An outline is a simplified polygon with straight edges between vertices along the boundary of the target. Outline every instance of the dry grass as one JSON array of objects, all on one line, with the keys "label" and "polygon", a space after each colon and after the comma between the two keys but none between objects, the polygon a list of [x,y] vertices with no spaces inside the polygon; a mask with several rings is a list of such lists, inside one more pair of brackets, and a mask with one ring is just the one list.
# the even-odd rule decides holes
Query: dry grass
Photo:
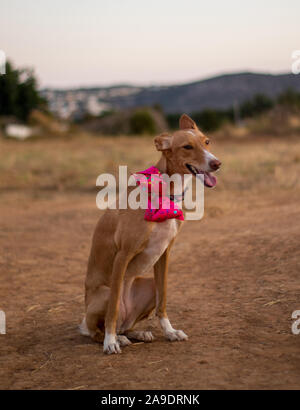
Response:
[{"label": "dry grass", "polygon": [[[148,164],[152,164],[158,159],[159,155],[154,149],[151,137],[93,137],[86,135],[82,138],[37,140],[23,142],[0,139],[0,189],[23,188],[49,188],[61,186],[63,188],[90,188],[94,183],[96,176],[102,172],[116,172],[118,165],[128,165],[129,169],[140,169]],[[232,188],[240,190],[254,186],[271,188],[269,184],[289,188],[298,183],[297,174],[300,162],[300,138],[283,139],[266,137],[258,139],[215,141],[211,148],[223,161],[222,185],[230,183]]]},{"label": "dry grass", "polygon": [[[22,142],[0,139],[0,188],[2,192],[14,190],[34,193],[50,190],[66,191],[70,190],[79,192],[96,190],[95,182],[98,175],[104,172],[117,173],[118,165],[127,165],[129,170],[140,170],[155,163],[159,157],[159,153],[155,151],[151,137],[94,137],[87,135],[82,135],[67,139],[47,139]],[[213,142],[211,149],[223,162],[222,169],[219,174],[218,188],[213,192],[213,205],[209,208],[211,213],[217,215],[243,202],[250,207],[262,200],[269,198],[275,201],[287,195],[292,196],[299,194],[300,186],[299,176],[300,156],[300,139],[295,137],[283,138],[261,137],[259,138],[233,138],[229,139],[219,138]],[[206,189],[206,198],[209,202],[212,193]]]},{"label": "dry grass", "polygon": [[118,165],[127,165],[133,169],[138,169],[144,166],[145,162],[151,163],[158,157],[157,153],[153,150],[150,138],[127,138],[123,137],[113,138],[93,137],[86,135],[65,139],[48,139],[27,141],[23,142],[0,139],[0,189],[57,189],[61,190],[68,189],[93,189],[98,175],[104,172],[116,172]]}]

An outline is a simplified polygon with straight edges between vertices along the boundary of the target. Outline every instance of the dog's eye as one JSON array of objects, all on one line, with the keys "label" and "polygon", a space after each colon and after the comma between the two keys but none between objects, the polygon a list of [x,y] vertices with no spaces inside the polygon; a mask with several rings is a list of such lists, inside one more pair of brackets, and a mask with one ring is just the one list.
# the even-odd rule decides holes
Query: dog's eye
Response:
[{"label": "dog's eye", "polygon": [[208,145],[209,145],[210,141],[207,139],[206,141],[205,139],[205,144]]},{"label": "dog's eye", "polygon": [[193,149],[193,146],[191,145],[186,145],[184,146],[183,147],[183,148],[189,150]]}]

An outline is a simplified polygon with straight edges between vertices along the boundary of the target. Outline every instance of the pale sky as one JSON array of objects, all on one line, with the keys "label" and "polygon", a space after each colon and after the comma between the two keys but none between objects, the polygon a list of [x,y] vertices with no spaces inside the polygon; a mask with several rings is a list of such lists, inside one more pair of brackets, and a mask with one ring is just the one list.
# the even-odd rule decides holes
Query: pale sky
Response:
[{"label": "pale sky", "polygon": [[241,71],[252,71],[278,73],[291,71],[291,54],[293,50],[300,49],[300,0],[292,0],[145,0],[1,0],[0,13],[0,47],[17,66],[27,66],[34,67],[41,86],[69,87],[76,86],[110,85],[117,83],[146,84],[168,84],[198,80],[217,74]]}]

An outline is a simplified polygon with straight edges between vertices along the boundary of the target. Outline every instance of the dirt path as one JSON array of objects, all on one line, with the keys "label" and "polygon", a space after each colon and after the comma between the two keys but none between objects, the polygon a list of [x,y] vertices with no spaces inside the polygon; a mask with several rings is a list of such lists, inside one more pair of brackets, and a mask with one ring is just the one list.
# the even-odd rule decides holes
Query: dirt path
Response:
[{"label": "dirt path", "polygon": [[157,338],[153,344],[136,344],[124,349],[121,356],[103,356],[101,346],[78,334],[76,327],[83,315],[83,283],[91,236],[99,214],[95,207],[93,195],[60,197],[55,199],[33,200],[12,205],[9,201],[1,206],[0,233],[0,308],[7,313],[7,335],[0,335],[0,389],[39,389],[113,389],[170,388],[174,389],[237,388],[300,388],[300,337],[291,333],[291,313],[300,308],[299,289],[300,255],[300,205],[290,200],[274,207],[262,206],[239,215],[229,213],[186,224],[172,251],[169,280],[168,312],[173,325],[184,330],[189,336],[189,342],[171,343],[164,340],[155,319],[150,320],[149,324]]}]

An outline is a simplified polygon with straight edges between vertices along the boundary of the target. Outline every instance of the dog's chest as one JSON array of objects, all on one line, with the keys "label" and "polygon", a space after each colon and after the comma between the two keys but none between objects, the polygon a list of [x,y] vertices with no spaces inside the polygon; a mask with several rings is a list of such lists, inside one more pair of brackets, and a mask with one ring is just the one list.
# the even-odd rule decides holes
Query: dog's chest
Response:
[{"label": "dog's chest", "polygon": [[176,219],[170,219],[160,223],[155,223],[155,226],[151,234],[148,245],[145,250],[145,254],[154,256],[158,255],[161,256],[166,249],[170,243],[176,236],[178,231],[178,227]]},{"label": "dog's chest", "polygon": [[147,245],[143,252],[136,256],[128,268],[128,275],[139,275],[147,272],[153,266],[166,250],[170,243],[176,236],[178,232],[179,228],[179,222],[175,219],[170,219],[160,223],[156,223],[152,231]]}]

